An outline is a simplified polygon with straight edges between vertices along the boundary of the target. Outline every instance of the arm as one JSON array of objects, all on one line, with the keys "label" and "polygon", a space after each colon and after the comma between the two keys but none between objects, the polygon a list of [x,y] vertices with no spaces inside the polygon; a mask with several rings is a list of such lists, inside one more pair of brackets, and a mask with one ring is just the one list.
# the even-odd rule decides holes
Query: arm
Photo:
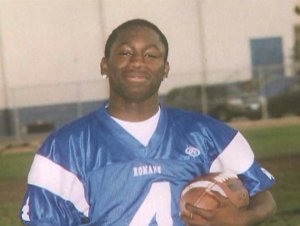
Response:
[{"label": "arm", "polygon": [[56,225],[73,226],[80,224],[84,216],[81,216],[78,212],[72,205],[61,198],[50,192],[44,189],[35,186],[29,185],[28,189],[26,194],[24,203],[20,211],[20,219],[24,225],[33,226],[52,226]]},{"label": "arm", "polygon": [[60,165],[54,162],[50,159],[39,154],[37,154],[34,159],[28,178],[28,188],[20,214],[20,217],[24,224],[32,226],[43,225],[43,226],[58,225],[72,226],[77,225],[88,217],[89,206],[85,198],[83,183],[78,178],[75,174],[65,169]]},{"label": "arm", "polygon": [[263,222],[276,212],[276,204],[271,193],[268,191],[264,191],[257,194],[250,199],[250,203],[248,208],[246,210],[243,215],[244,220],[246,223],[246,225],[256,225]]},{"label": "arm", "polygon": [[[187,210],[188,209],[192,215],[186,216],[187,215],[182,216],[184,220],[188,225],[192,225],[194,226],[199,225],[203,225],[204,220],[209,226],[220,226],[218,225],[227,226],[249,226],[258,225],[268,219],[275,212],[276,206],[274,199],[269,191],[263,191],[250,198],[250,204],[246,208],[238,209],[229,201],[220,196],[220,199],[223,199],[224,205],[220,208],[214,211],[207,211],[196,208],[197,207],[187,206]],[[199,217],[200,215],[201,222],[198,221]]]}]

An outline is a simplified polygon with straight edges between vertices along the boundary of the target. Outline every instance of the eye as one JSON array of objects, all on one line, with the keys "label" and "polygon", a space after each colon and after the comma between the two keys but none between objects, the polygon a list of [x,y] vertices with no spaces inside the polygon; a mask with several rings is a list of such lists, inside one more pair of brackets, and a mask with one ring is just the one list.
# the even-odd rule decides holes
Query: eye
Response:
[{"label": "eye", "polygon": [[158,56],[158,54],[152,53],[146,53],[145,56],[149,58],[157,58]]},{"label": "eye", "polygon": [[123,56],[132,56],[133,54],[131,51],[127,50],[123,50],[119,52],[118,55]]},{"label": "eye", "polygon": [[154,50],[150,50],[145,52],[145,57],[150,58],[160,58],[161,57],[161,53],[158,51]]},{"label": "eye", "polygon": [[144,57],[151,59],[155,59],[160,58],[162,57],[162,53],[160,49],[156,46],[155,45],[151,45],[145,50],[144,55]]}]

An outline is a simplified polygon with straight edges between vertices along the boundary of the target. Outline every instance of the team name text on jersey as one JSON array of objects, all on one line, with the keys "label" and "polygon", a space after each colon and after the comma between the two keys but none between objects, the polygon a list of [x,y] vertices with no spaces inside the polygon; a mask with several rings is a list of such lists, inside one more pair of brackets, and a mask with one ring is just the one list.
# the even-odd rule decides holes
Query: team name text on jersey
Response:
[{"label": "team name text on jersey", "polygon": [[142,166],[138,166],[133,168],[133,175],[136,176],[152,175],[155,174],[161,174],[162,170],[161,171],[161,166],[157,165],[144,165]]}]

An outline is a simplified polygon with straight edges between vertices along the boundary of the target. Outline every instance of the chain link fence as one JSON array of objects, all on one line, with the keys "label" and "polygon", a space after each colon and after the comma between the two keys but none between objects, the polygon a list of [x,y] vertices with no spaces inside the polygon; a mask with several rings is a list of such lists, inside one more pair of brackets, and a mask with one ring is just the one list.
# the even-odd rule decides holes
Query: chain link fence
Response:
[{"label": "chain link fence", "polygon": [[[4,110],[0,111],[0,139],[11,137],[18,140],[22,140],[27,135],[41,133],[47,133],[54,129],[59,127],[68,122],[98,108],[101,103],[106,100],[108,93],[107,82],[101,82],[101,80],[83,82],[47,85],[42,85],[27,87],[22,87],[9,89],[9,108]],[[178,83],[187,86],[194,84],[202,87],[201,91],[202,97],[196,96],[196,100],[203,105],[211,102],[211,95],[209,92],[209,87],[217,83],[220,85],[230,85],[230,89],[237,96],[242,96],[246,94],[255,92],[259,96],[261,105],[262,118],[270,117],[268,109],[268,99],[285,91],[294,84],[299,76],[292,72],[290,76],[284,76],[287,72],[296,71],[294,66],[274,65],[270,67],[258,67],[254,69],[240,69],[206,72],[204,80],[201,73],[191,73],[187,79],[186,75],[177,75],[170,78],[176,83],[176,79],[185,77],[184,82]],[[172,91],[173,87],[169,86],[162,96],[162,100]],[[189,96],[183,102],[192,102]],[[202,109],[207,109],[207,106],[202,106]],[[201,102],[200,99],[206,98],[206,100]],[[207,82],[204,87],[203,81]],[[295,103],[295,105],[300,105],[300,103]],[[232,99],[229,101],[238,101]],[[101,95],[104,98],[100,99]]]},{"label": "chain link fence", "polygon": [[0,139],[4,139],[11,137],[22,141],[24,137],[31,134],[46,133],[56,128],[58,128],[64,124],[87,113],[96,109],[103,100],[99,99],[99,96],[107,96],[108,91],[105,83],[98,80],[91,81],[67,83],[61,83],[49,85],[39,85],[33,86],[12,88],[8,90],[9,105],[9,109],[7,109],[0,111]]}]

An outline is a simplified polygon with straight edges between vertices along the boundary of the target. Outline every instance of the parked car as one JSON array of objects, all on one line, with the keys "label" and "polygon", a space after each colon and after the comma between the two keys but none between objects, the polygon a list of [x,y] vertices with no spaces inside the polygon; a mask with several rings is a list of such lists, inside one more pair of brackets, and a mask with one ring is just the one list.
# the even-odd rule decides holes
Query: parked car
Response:
[{"label": "parked car", "polygon": [[281,117],[286,114],[295,114],[300,116],[300,81],[299,77],[296,77],[292,79],[288,79],[287,85],[285,87],[281,92],[268,98],[267,104],[268,108],[268,113],[270,117]]},{"label": "parked car", "polygon": [[[253,92],[253,90],[249,92],[245,92],[244,88],[252,84],[248,82],[242,82],[238,83],[221,84],[205,86],[205,90],[207,99],[207,113],[212,116],[221,120],[226,121],[230,121],[234,117],[238,117],[242,116],[247,117],[250,119],[258,119],[262,117],[261,100],[257,92]],[[196,85],[194,86],[190,86],[179,88],[174,89],[167,94],[164,98],[164,103],[169,106],[185,109],[198,112],[203,112],[202,99],[202,95],[204,87],[200,85]]]}]

